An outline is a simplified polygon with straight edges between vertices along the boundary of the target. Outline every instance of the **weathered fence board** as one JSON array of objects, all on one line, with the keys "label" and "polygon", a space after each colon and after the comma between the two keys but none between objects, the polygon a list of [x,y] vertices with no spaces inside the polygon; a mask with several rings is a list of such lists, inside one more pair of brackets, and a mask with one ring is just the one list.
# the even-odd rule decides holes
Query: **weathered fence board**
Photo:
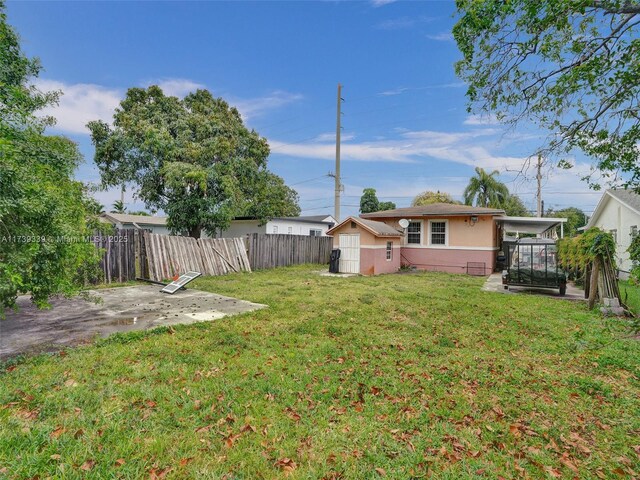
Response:
[{"label": "weathered fence board", "polygon": [[237,238],[217,239],[197,239],[190,237],[161,235],[144,232],[140,244],[144,249],[144,254],[139,257],[145,259],[146,265],[141,265],[141,271],[147,273],[145,277],[155,281],[162,281],[190,270],[198,271],[205,275],[222,275],[232,272],[251,271],[250,264],[246,254],[246,248],[242,239]]},{"label": "weathered fence board", "polygon": [[249,261],[252,269],[264,269],[306,263],[323,264],[328,263],[332,247],[332,237],[318,237],[298,235],[276,234],[255,234],[248,234]]},{"label": "weathered fence board", "polygon": [[134,280],[136,276],[135,256],[136,256],[135,234],[134,230],[116,229],[113,233],[108,235],[99,233],[95,234],[92,239],[94,245],[98,248],[103,250],[103,254],[100,264],[103,276],[101,280],[105,283],[124,282]]}]

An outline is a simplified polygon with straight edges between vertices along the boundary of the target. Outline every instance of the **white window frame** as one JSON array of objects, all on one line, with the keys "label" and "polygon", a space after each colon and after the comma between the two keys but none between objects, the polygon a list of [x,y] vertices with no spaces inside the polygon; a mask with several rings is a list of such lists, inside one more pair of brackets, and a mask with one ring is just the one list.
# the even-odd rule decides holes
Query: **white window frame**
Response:
[{"label": "white window frame", "polygon": [[293,227],[291,226],[288,227],[288,232],[286,233],[291,234],[293,233]]},{"label": "white window frame", "polygon": [[637,225],[633,225],[631,226],[630,227],[630,236],[632,240],[638,235],[638,227]]},{"label": "white window frame", "polygon": [[614,242],[617,246],[618,242],[618,237],[617,233],[618,233],[617,229],[612,229],[608,232],[613,236]]},{"label": "white window frame", "polygon": [[273,234],[277,234],[278,232],[278,226],[276,225],[275,224],[272,228],[272,232]]},{"label": "white window frame", "polygon": [[392,261],[393,255],[393,242],[391,241],[387,241],[386,244],[386,261]]},{"label": "white window frame", "polygon": [[[429,220],[428,237],[428,245],[435,247],[447,247],[449,244],[449,223],[447,219],[435,219]],[[445,236],[445,244],[436,244],[432,243],[432,223],[445,223],[445,230],[444,234]],[[436,232],[439,233],[441,232]]]},{"label": "white window frame", "polygon": [[316,236],[318,237],[322,236],[322,230],[320,229],[313,229],[313,228],[309,230],[309,235],[312,236]]},{"label": "white window frame", "polygon": [[419,223],[420,225],[420,240],[419,244],[417,243],[410,243],[409,240],[409,227],[406,228],[405,243],[408,245],[423,245],[424,243],[424,222],[421,220],[411,220],[410,223]]}]

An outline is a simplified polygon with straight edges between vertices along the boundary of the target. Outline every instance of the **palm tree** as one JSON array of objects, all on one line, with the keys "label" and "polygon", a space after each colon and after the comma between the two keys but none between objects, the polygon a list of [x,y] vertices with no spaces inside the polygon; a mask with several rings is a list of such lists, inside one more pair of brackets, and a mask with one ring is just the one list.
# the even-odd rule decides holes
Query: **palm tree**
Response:
[{"label": "palm tree", "polygon": [[475,169],[476,175],[471,178],[463,193],[465,204],[472,205],[475,200],[475,205],[481,207],[486,207],[501,208],[504,202],[507,198],[509,194],[508,187],[494,177],[499,174],[499,170],[495,170],[489,174],[483,168],[477,167]]},{"label": "palm tree", "polygon": [[111,213],[117,213],[122,214],[126,213],[126,211],[125,204],[120,200],[118,200],[113,203],[113,205]]}]

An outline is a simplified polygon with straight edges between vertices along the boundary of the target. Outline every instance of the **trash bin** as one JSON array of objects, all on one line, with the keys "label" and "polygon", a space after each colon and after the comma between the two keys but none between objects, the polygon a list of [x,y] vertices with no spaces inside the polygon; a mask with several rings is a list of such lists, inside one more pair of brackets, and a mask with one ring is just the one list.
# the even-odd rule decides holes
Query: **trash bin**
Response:
[{"label": "trash bin", "polygon": [[339,273],[339,267],[340,249],[333,249],[330,255],[330,259],[329,272],[332,273]]}]

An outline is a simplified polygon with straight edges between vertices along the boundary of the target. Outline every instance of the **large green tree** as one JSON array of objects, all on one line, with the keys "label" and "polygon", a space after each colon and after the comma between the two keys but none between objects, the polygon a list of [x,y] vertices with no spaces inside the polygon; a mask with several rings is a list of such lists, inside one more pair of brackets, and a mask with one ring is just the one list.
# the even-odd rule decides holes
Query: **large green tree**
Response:
[{"label": "large green tree", "polygon": [[198,90],[182,99],[165,95],[157,85],[147,89],[131,88],[114,114],[113,127],[102,121],[93,121],[88,124],[96,150],[95,161],[100,170],[104,186],[116,186],[130,182],[139,186],[138,194],[148,208],[161,209],[168,213],[168,227],[176,233],[185,232],[198,239],[203,231],[211,235],[228,227],[233,217],[251,215],[265,221],[272,217],[299,214],[297,193],[285,185],[281,179],[267,170],[268,144],[258,133],[245,127],[238,111],[220,98],[215,98],[206,90]]},{"label": "large green tree", "polygon": [[522,217],[531,216],[531,214],[521,199],[517,195],[513,194],[508,194],[505,199],[499,207],[505,210],[506,215],[511,216],[515,216]]},{"label": "large green tree", "polygon": [[84,241],[84,237],[91,233],[88,217],[88,207],[90,202],[81,183],[73,180],[73,173],[81,159],[76,145],[66,138],[44,135],[45,126],[53,124],[53,118],[36,118],[36,111],[57,101],[58,93],[42,93],[32,86],[32,80],[41,70],[38,60],[28,58],[22,53],[17,34],[7,23],[4,6],[0,1],[0,316],[5,309],[14,305],[18,294],[29,293],[37,306],[44,307],[52,295],[60,294],[71,295],[83,287],[82,271],[97,261],[97,252],[93,245]]},{"label": "large green tree", "polygon": [[508,188],[495,177],[500,173],[496,170],[490,173],[479,167],[475,167],[476,174],[470,178],[469,183],[463,193],[464,202],[468,205],[474,205],[480,207],[502,208],[509,195]]},{"label": "large green tree", "polygon": [[449,193],[437,191],[436,192],[430,191],[425,191],[415,196],[411,203],[411,206],[419,206],[428,205],[436,203],[459,204],[462,202],[455,201]]},{"label": "large green tree", "polygon": [[[640,187],[640,61],[640,39],[637,34],[640,23],[640,1],[634,0],[456,0],[460,17],[452,32],[464,57],[456,66],[457,74],[468,83],[467,94],[471,111],[493,114],[500,120],[514,124],[524,121],[533,122],[549,132],[549,136],[534,154],[556,157],[560,166],[571,167],[571,162],[566,160],[568,152],[581,151],[594,158],[597,170],[605,177],[617,177],[621,172],[627,186]],[[587,176],[592,187],[600,187],[596,177]]]},{"label": "large green tree", "polygon": [[372,188],[365,188],[361,197],[360,202],[360,213],[369,213],[379,211],[387,210],[391,210],[396,208],[396,204],[390,201],[380,202],[376,194],[376,189]]},{"label": "large green tree", "polygon": [[580,209],[576,207],[569,207],[558,210],[548,209],[545,213],[545,217],[567,218],[567,222],[563,225],[563,232],[566,237],[572,237],[577,235],[580,233],[578,229],[586,225],[588,220],[586,214]]}]

